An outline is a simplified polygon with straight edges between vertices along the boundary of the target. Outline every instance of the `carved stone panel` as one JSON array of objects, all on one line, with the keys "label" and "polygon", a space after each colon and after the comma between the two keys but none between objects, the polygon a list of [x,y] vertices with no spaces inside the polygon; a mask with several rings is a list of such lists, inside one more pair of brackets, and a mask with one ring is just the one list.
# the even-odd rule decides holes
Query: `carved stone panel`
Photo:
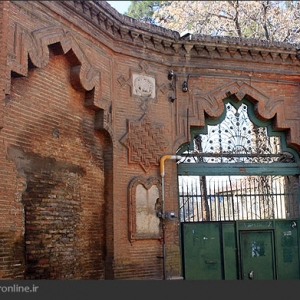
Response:
[{"label": "carved stone panel", "polygon": [[144,97],[148,97],[154,99],[155,97],[156,92],[155,89],[155,78],[148,76],[142,75],[135,73],[132,74],[133,84],[133,95]]}]

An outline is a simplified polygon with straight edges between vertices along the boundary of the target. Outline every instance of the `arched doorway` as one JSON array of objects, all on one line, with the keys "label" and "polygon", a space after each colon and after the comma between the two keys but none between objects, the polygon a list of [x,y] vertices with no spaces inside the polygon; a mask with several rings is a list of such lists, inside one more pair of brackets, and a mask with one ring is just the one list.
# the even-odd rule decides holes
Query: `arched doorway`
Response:
[{"label": "arched doorway", "polygon": [[207,119],[205,128],[191,129],[191,143],[183,145],[177,153],[183,157],[178,163],[179,201],[179,213],[181,225],[183,270],[185,279],[299,279],[299,235],[298,231],[299,209],[299,155],[295,150],[287,146],[285,132],[272,130],[272,120],[259,120],[255,115],[253,103],[245,98],[239,102],[229,98],[224,100],[224,114],[217,120]]}]

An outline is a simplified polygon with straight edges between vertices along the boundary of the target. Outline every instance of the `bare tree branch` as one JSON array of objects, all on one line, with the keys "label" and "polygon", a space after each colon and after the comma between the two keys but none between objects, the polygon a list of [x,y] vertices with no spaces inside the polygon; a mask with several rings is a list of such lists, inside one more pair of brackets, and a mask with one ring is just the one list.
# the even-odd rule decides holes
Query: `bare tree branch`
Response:
[{"label": "bare tree branch", "polygon": [[300,43],[300,1],[236,1],[163,1],[159,9],[155,11],[153,16],[159,25],[181,32],[188,30],[189,32],[197,34],[217,35],[224,36],[234,36],[246,38],[254,38],[271,41],[284,41],[292,43]]}]

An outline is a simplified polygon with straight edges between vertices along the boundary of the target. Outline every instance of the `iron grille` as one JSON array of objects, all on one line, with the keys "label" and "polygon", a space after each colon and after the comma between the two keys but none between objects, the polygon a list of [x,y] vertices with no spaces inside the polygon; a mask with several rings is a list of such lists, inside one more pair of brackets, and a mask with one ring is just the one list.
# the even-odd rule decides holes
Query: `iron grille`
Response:
[{"label": "iron grille", "polygon": [[235,220],[248,220],[279,219],[298,218],[298,176],[274,176],[270,175],[268,176],[179,176],[179,190],[180,222],[187,222]]},{"label": "iron grille", "polygon": [[[201,130],[191,132],[192,142],[187,144],[179,152],[183,158],[177,163],[181,166],[179,176],[179,190],[180,218],[182,222],[238,220],[285,219],[298,217],[299,173],[299,157],[297,152],[286,146],[285,133],[273,131],[272,126],[272,120],[264,121],[258,120],[255,115],[253,103],[245,99],[238,103],[228,100],[225,104],[224,114],[221,121],[207,119],[207,125]],[[192,176],[187,174],[198,175]]]},{"label": "iron grille", "polygon": [[[192,141],[182,153],[184,157],[179,163],[242,163],[271,163],[275,162],[286,163],[292,163],[296,162],[295,157],[295,152],[291,149],[286,147],[282,147],[282,141],[285,145],[285,141],[282,138],[285,134],[277,132],[273,132],[271,126],[271,122],[264,122],[256,120],[261,126],[255,124],[249,119],[248,111],[250,104],[242,103],[237,107],[229,102],[225,106],[225,116],[222,122],[215,124],[207,124],[204,130],[200,133],[193,133]],[[253,115],[252,119],[256,119]]]}]

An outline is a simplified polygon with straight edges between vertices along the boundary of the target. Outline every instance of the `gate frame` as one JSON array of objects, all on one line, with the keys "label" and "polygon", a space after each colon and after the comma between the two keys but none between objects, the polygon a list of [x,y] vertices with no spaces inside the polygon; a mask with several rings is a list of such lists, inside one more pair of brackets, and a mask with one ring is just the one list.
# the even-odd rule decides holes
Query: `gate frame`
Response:
[{"label": "gate frame", "polygon": [[[254,109],[254,103],[251,101],[245,98],[238,102],[229,97],[223,100],[224,106],[228,103],[230,103],[236,108],[237,108],[244,103],[247,105],[249,118],[257,127],[267,127],[268,136],[276,136],[280,137],[282,153],[287,152],[292,154],[295,160],[293,163],[247,163],[210,163],[200,162],[194,163],[186,162],[178,162],[177,167],[177,176],[183,175],[188,176],[228,176],[232,175],[241,176],[247,176],[254,175],[258,176],[273,175],[280,175],[284,176],[291,175],[298,175],[298,218],[291,218],[291,220],[297,220],[299,227],[300,223],[300,160],[298,152],[292,148],[287,146],[286,139],[286,132],[278,130],[279,131],[273,130],[272,122],[274,118],[264,121],[257,118]],[[175,154],[185,158],[184,152],[188,151],[187,158],[189,155],[191,150],[194,150],[193,140],[197,134],[207,134],[207,125],[216,125],[222,122],[226,116],[226,109],[218,119],[205,119],[205,127],[200,128],[198,127],[190,128],[190,141],[182,145]],[[180,234],[181,261],[183,268],[183,272],[185,273],[183,250],[183,235],[183,224],[188,222],[180,222]],[[240,255],[240,251],[237,251],[238,269],[238,279],[242,279]],[[239,220],[235,220],[235,227],[237,248],[239,245],[239,232],[240,232],[238,224]],[[300,262],[300,230],[298,230],[298,259]],[[276,246],[274,241],[274,255],[276,255]],[[270,221],[274,222],[282,219],[270,219]],[[225,222],[223,221],[207,221],[210,222]],[[253,220],[253,222],[259,222],[259,220]],[[276,256],[274,256],[275,263],[276,265]],[[300,277],[300,267],[299,269],[299,279]],[[290,219],[283,219],[287,221]],[[274,232],[274,239],[275,237],[275,230]]]}]

